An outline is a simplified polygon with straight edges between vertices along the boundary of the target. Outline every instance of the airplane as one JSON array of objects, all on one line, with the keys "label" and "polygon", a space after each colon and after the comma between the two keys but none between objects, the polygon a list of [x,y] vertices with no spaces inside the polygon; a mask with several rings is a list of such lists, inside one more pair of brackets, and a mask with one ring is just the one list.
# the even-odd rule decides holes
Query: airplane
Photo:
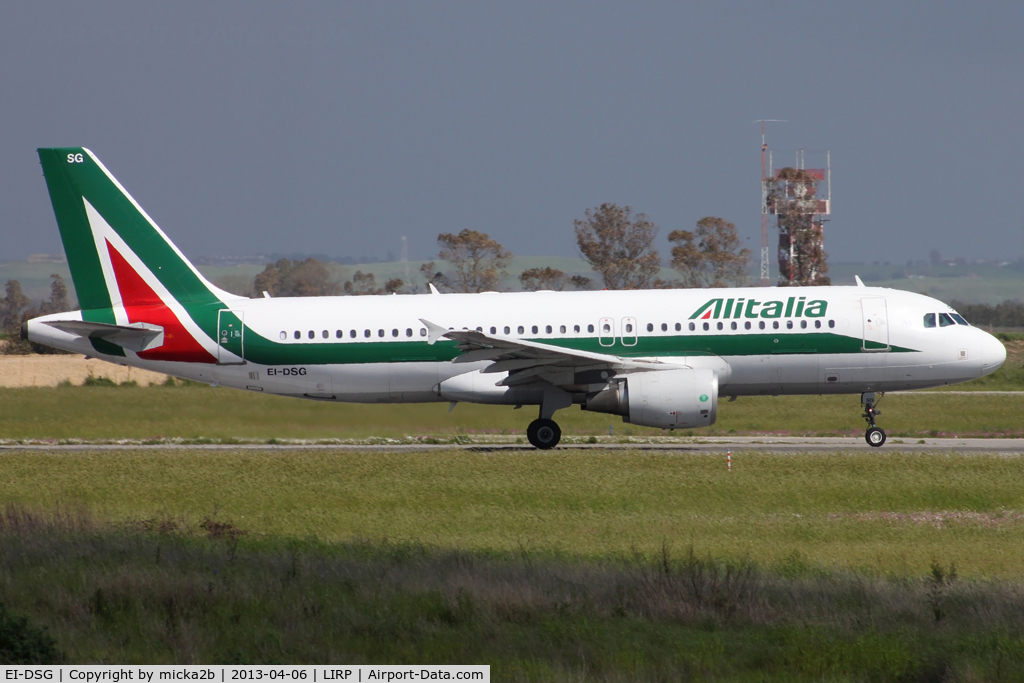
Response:
[{"label": "airplane", "polygon": [[39,156],[81,310],[35,317],[22,325],[22,338],[68,351],[214,385],[322,401],[377,403],[461,402],[539,407],[539,416],[527,428],[528,441],[539,450],[555,447],[562,436],[553,414],[570,406],[620,416],[627,423],[669,430],[708,427],[716,422],[719,396],[860,394],[868,445],[882,447],[887,435],[876,423],[878,401],[884,392],[939,387],[983,377],[1005,362],[1006,349],[995,337],[969,324],[949,306],[925,295],[883,288],[857,286],[496,293],[429,293],[409,295],[299,298],[245,298],[215,287],[194,267],[91,151],[84,148],[39,148]]}]

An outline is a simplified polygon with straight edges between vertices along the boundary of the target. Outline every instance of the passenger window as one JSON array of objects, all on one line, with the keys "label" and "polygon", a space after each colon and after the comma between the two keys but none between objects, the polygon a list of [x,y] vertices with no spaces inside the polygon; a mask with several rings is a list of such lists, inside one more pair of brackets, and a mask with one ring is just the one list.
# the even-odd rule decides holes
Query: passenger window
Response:
[{"label": "passenger window", "polygon": [[508,335],[509,334],[511,333],[511,330],[509,326],[505,326],[503,329],[504,334]]},{"label": "passenger window", "polygon": [[923,319],[925,328],[932,328],[936,327],[936,318],[934,313],[926,313]]},{"label": "passenger window", "polygon": [[695,331],[695,323],[691,322],[690,322],[688,326],[689,330],[691,331]]},{"label": "passenger window", "polygon": [[746,330],[750,330],[751,328],[751,323],[750,321],[746,321],[744,325],[744,327]]},{"label": "passenger window", "polygon": [[295,331],[294,334],[294,339],[298,340],[299,339],[301,338],[301,334],[300,331]]},{"label": "passenger window", "polygon": [[793,329],[793,321],[791,320],[787,320],[786,325],[787,329]]},{"label": "passenger window", "polygon": [[482,327],[477,327],[476,330],[478,333],[482,333]]},{"label": "passenger window", "polygon": [[551,325],[547,325],[545,328],[545,332],[548,334],[551,334],[552,332],[552,327]]},{"label": "passenger window", "polygon": [[322,338],[326,339],[329,338],[329,331],[327,330],[323,330],[322,333]]},{"label": "passenger window", "polygon": [[369,329],[365,329],[364,332],[364,336],[365,338],[369,338],[371,336],[371,332]]},{"label": "passenger window", "polygon": [[313,330],[309,330],[308,333],[308,338],[310,339],[314,339],[315,337],[315,333]]},{"label": "passenger window", "polygon": [[588,333],[593,333],[594,331],[594,325],[592,324],[588,324],[587,329]]},{"label": "passenger window", "polygon": [[835,321],[833,320],[829,320],[829,328],[834,328],[835,326]]},{"label": "passenger window", "polygon": [[661,330],[664,332],[668,330],[668,325],[664,323],[662,323],[661,326]]},{"label": "passenger window", "polygon": [[681,331],[682,327],[680,323],[676,322],[678,323],[675,323],[675,331]]},{"label": "passenger window", "polygon": [[807,322],[806,320],[802,320],[801,319],[800,324],[801,329],[806,329],[807,327]]},{"label": "passenger window", "polygon": [[343,337],[343,331],[339,329],[337,331],[336,329],[336,333],[335,337],[339,339]]},{"label": "passenger window", "polygon": [[574,331],[575,333],[579,333],[581,330],[580,326],[578,325],[574,325]]},{"label": "passenger window", "polygon": [[385,332],[383,329],[379,329],[378,332],[378,337],[384,338],[383,337],[385,336]]},{"label": "passenger window", "polygon": [[956,313],[950,314],[956,322],[961,325],[970,325],[963,317]]},{"label": "passenger window", "polygon": [[356,338],[357,336],[357,331],[353,329],[351,330],[350,331],[350,338]]},{"label": "passenger window", "polygon": [[939,317],[939,323],[940,327],[943,327],[955,325],[955,323],[951,317],[946,313],[940,313],[938,317]]},{"label": "passenger window", "polygon": [[279,336],[281,340],[286,340],[287,338],[287,333],[283,331],[281,331]]},{"label": "passenger window", "polygon": [[764,330],[766,326],[765,321],[759,321],[759,329]]},{"label": "passenger window", "polygon": [[704,331],[708,331],[710,328],[710,327],[709,323],[705,322],[704,324],[703,322],[703,329]]},{"label": "passenger window", "polygon": [[406,337],[411,337],[413,336],[413,332],[411,328],[407,328],[405,334]]},{"label": "passenger window", "polygon": [[734,321],[732,322],[731,323],[731,330],[737,330],[738,326],[736,322]]},{"label": "passenger window", "polygon": [[398,337],[399,335],[399,330],[397,329],[393,329],[392,332],[392,337]]},{"label": "passenger window", "polygon": [[779,329],[780,326],[778,321],[773,321],[772,326],[773,324],[773,329]]},{"label": "passenger window", "polygon": [[517,330],[518,332],[518,334],[524,334],[524,327],[522,326],[518,326]]},{"label": "passenger window", "polygon": [[816,329],[820,329],[821,327],[821,321],[819,320],[815,320],[814,323],[814,325]]},{"label": "passenger window", "polygon": [[539,329],[538,326],[535,325],[531,327],[531,329],[533,334],[537,334]]},{"label": "passenger window", "polygon": [[559,329],[562,334],[566,333],[566,327],[565,325],[561,325]]},{"label": "passenger window", "polygon": [[496,327],[492,326],[491,328],[490,326],[490,334],[494,335],[497,332]]},{"label": "passenger window", "polygon": [[420,336],[422,337],[426,337],[427,335],[427,329],[425,328],[420,328]]},{"label": "passenger window", "polygon": [[725,325],[721,322],[718,322],[717,325],[717,329],[719,330],[723,330],[724,326]]},{"label": "passenger window", "polygon": [[602,325],[602,329],[604,333],[610,333],[610,325],[606,323]]}]

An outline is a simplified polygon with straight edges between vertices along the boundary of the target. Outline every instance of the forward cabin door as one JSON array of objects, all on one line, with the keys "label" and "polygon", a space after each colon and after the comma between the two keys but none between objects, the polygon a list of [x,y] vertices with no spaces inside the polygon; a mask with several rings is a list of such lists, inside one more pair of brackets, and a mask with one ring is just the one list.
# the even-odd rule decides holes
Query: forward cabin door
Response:
[{"label": "forward cabin door", "polygon": [[863,328],[863,351],[889,351],[889,329],[887,319],[886,298],[876,297],[878,298],[865,298],[861,299],[862,306]]},{"label": "forward cabin door", "polygon": [[613,319],[609,317],[605,317],[600,319],[598,327],[599,335],[599,344],[604,347],[612,347],[615,343],[615,324]]},{"label": "forward cabin door", "polygon": [[244,364],[244,312],[223,309],[218,312],[218,333],[217,337],[218,351],[218,364]]}]

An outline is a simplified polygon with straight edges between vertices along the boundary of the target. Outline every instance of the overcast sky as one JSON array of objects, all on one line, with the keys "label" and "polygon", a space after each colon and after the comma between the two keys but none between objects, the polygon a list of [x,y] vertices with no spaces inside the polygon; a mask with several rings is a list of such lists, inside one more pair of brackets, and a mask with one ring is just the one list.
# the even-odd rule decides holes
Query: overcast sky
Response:
[{"label": "overcast sky", "polygon": [[1024,2],[815,3],[767,2],[652,3],[452,2],[32,2],[0,5],[0,261],[62,251],[34,148],[42,146],[89,146],[188,256],[303,252],[376,257],[399,253],[406,235],[411,259],[435,255],[437,234],[469,228],[487,232],[517,254],[575,255],[572,220],[602,202],[627,203],[659,224],[663,254],[666,234],[710,214],[733,221],[756,253],[760,237],[760,131],[755,118],[787,119],[768,126],[768,146],[780,150],[832,150],[833,214],[825,232],[831,261],[903,261],[924,258],[933,246],[946,255],[1017,258],[1024,248]]}]

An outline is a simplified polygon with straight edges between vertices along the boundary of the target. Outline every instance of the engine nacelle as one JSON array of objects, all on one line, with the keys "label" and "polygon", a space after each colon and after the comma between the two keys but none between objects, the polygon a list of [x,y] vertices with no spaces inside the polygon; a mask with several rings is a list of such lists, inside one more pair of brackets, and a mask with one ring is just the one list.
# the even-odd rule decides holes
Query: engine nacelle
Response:
[{"label": "engine nacelle", "polygon": [[668,429],[708,427],[717,420],[718,380],[716,373],[710,369],[686,368],[680,369],[632,373],[612,383],[607,389],[588,395],[583,405],[585,410],[621,415],[625,422],[645,426]]}]

